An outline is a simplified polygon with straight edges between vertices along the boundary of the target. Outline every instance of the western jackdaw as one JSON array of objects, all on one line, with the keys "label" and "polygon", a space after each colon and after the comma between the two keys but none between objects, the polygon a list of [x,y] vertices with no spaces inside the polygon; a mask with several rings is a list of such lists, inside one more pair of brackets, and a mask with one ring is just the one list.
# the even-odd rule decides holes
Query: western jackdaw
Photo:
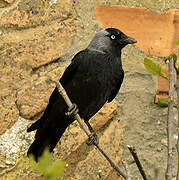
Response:
[{"label": "western jackdaw", "polygon": [[[106,102],[110,102],[114,99],[118,92],[120,88],[123,81],[124,76],[124,72],[122,68],[121,55],[121,51],[127,44],[131,44],[136,43],[136,39],[127,36],[119,30],[114,28],[109,28],[101,30],[97,33],[90,43],[87,48],[77,53],[72,60],[71,64],[67,68],[61,78],[60,82],[66,91],[69,97],[73,103],[77,104],[79,110],[79,114],[84,120],[92,132],[94,132],[88,121],[94,115],[99,111]],[[63,134],[66,128],[75,120],[73,116],[67,116],[66,113],[69,110],[64,100],[58,91],[57,87],[56,87],[50,97],[49,102],[42,117],[30,126],[27,130],[27,133],[31,131],[36,130],[35,140],[30,147],[27,154],[33,154],[37,160],[47,146],[52,151]]]}]

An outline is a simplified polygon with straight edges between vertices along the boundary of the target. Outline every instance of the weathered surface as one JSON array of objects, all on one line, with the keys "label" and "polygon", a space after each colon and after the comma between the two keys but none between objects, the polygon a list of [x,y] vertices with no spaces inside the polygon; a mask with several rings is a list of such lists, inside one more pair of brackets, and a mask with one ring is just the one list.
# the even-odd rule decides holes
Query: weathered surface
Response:
[{"label": "weathered surface", "polygon": [[100,23],[104,27],[115,27],[123,31],[136,39],[137,39],[137,46],[141,48],[146,54],[151,55],[164,56],[168,56],[173,53],[177,53],[177,46],[174,41],[179,38],[179,9],[171,9],[166,12],[162,13],[163,14],[150,11],[145,8],[130,8],[122,6],[97,6],[95,13],[96,18]]},{"label": "weathered surface", "polygon": [[[24,152],[31,141],[33,136],[25,132],[28,121],[18,118],[19,114],[22,116],[30,119],[39,117],[46,105],[49,97],[54,87],[53,83],[49,84],[46,80],[49,76],[55,79],[60,78],[62,72],[74,55],[80,50],[85,48],[94,35],[100,28],[94,16],[94,10],[97,5],[124,5],[128,7],[144,7],[155,12],[162,13],[171,8],[179,8],[179,3],[173,0],[150,1],[144,0],[99,1],[93,0],[79,1],[60,1],[56,0],[44,1],[16,0],[4,0],[0,2],[0,59],[1,57],[0,66],[0,135],[0,158],[3,163],[0,169],[0,179],[6,180],[7,178],[20,180],[23,179],[43,179],[40,175],[34,172],[29,166],[28,161]],[[156,92],[156,79],[147,73],[143,65],[143,59],[146,55],[137,47],[133,46],[128,46],[123,51],[123,64],[125,72],[125,78],[121,90],[116,99],[117,106],[113,103],[105,107],[92,122],[102,144],[107,152],[118,162],[121,158],[126,160],[134,180],[138,180],[141,176],[139,174],[135,164],[131,164],[132,158],[125,146],[127,144],[135,146],[149,178],[153,180],[154,167],[159,167],[160,171],[160,179],[164,179],[164,175],[166,164],[166,124],[167,110],[158,107],[153,103],[153,99]],[[67,179],[96,179],[100,177],[106,180],[115,180],[120,179],[100,154],[96,151],[94,147],[88,147],[85,143],[86,137],[75,123],[66,130],[66,132],[55,150],[54,158],[62,158],[66,159],[68,166],[65,171],[64,177]],[[175,146],[176,142],[176,132],[174,127],[173,145]],[[24,153],[24,157],[15,161],[12,157],[18,158]],[[174,124],[175,128],[177,120],[175,115]],[[176,164],[174,160],[174,177]],[[136,28],[134,33],[138,33],[138,28]],[[146,37],[145,41],[150,44]],[[15,166],[11,165],[15,162]],[[174,157],[176,153],[174,150]]]},{"label": "weathered surface", "polygon": [[17,97],[16,104],[18,108],[19,112],[19,114],[23,117],[27,119],[33,118],[34,117],[43,111],[47,105],[49,98],[55,87],[55,84],[51,82],[48,83],[48,79],[50,78],[54,80],[58,80],[59,76],[60,78],[64,70],[64,67],[59,67],[61,68],[56,68],[55,70],[50,72],[43,75],[41,72],[41,77],[34,78],[30,83],[25,86],[25,84],[17,93]]},{"label": "weathered surface", "polygon": [[[49,1],[37,1],[26,0],[22,1],[17,1],[17,4],[11,6],[10,9],[4,9],[1,14],[0,21],[0,27],[7,30],[8,28],[13,29],[11,28],[18,29],[25,29],[34,27],[39,26],[47,25],[49,22],[57,19],[60,21],[62,21],[69,18],[69,17],[73,15],[72,8],[73,1],[69,0],[63,0],[59,2],[56,3],[54,7],[49,7],[50,3]],[[12,1],[6,3],[12,4]]]},{"label": "weathered surface", "polygon": [[31,123],[27,121],[27,120],[20,117],[19,117],[17,122],[15,123],[13,127],[7,130],[4,134],[0,136],[0,159],[1,159],[0,163],[0,167],[3,168],[7,167],[10,165],[15,165],[16,162],[18,158],[19,158],[23,155],[27,148],[31,143],[32,141],[32,136],[34,135],[33,131],[32,133],[26,133],[26,129],[29,124]]},{"label": "weathered surface", "polygon": [[[12,97],[7,97],[9,98],[4,98],[5,100],[4,99],[1,105],[0,103],[0,134],[1,134],[6,131],[5,130],[11,126],[15,123],[17,119],[19,114],[18,111],[18,110],[15,104],[12,99],[14,98]],[[7,92],[6,89],[5,91]]]},{"label": "weathered surface", "polygon": [[[28,179],[28,177],[40,179],[38,174],[33,174],[33,177],[26,157],[24,160],[19,159],[22,155],[26,156],[25,152],[27,148],[32,142],[34,133],[26,133],[26,127],[31,123],[26,120],[20,117],[16,123],[15,123],[13,127],[6,131],[0,138],[0,159],[3,159],[0,163],[0,178],[3,174],[4,179],[11,177],[15,179],[22,178]],[[60,159],[66,159],[68,166],[70,170],[67,169],[65,177],[73,177],[78,169],[74,169],[73,165],[74,161],[77,165],[78,161],[81,156],[76,156],[76,153],[85,147],[86,153],[85,151],[85,155],[91,148],[84,144],[87,138],[84,132],[80,128],[77,122],[74,122],[67,130],[64,134],[54,151],[54,157]],[[112,125],[105,134],[105,136],[101,136],[100,140],[107,151],[107,148],[110,154],[112,154],[115,159],[119,161],[122,153],[122,148],[119,152],[118,146],[120,145],[120,140],[122,136],[123,127],[119,125],[118,121],[115,121],[115,124]],[[111,103],[105,105],[101,110],[92,120],[92,125],[98,133],[102,132],[105,125],[110,123],[115,114],[116,114],[117,106],[115,103]],[[6,173],[14,164],[17,170],[8,174]],[[108,149],[108,146],[111,142],[113,140],[113,144],[112,148]],[[99,159],[102,163],[104,160],[103,156],[99,155]],[[109,165],[107,162],[102,166],[106,169]],[[100,119],[101,121],[99,124],[95,122]],[[108,141],[108,137],[112,137],[111,141]],[[84,177],[83,172],[81,172],[82,174],[78,176]],[[106,172],[109,172],[111,168],[109,168]],[[93,155],[93,158],[98,157]],[[27,173],[23,173],[22,170],[26,172]],[[12,141],[8,141],[9,138]],[[103,113],[103,118],[101,117]],[[20,166],[20,169],[17,168]],[[105,172],[102,174],[105,175]]]},{"label": "weathered surface", "polygon": [[[76,14],[74,10],[72,1],[65,1],[65,4],[59,3],[55,4],[55,6],[49,6],[48,2],[42,1],[34,1],[27,0],[23,1],[18,1],[9,8],[4,8],[2,12],[0,12],[0,29],[1,33],[0,52],[0,89],[1,87],[0,95],[1,99],[0,101],[1,105],[0,124],[0,135],[15,122],[16,122],[19,112],[22,117],[31,118],[44,109],[51,91],[54,86],[53,84],[47,84],[44,80],[48,77],[60,77],[64,68],[58,68],[58,58],[63,55],[64,48],[70,45],[74,37],[80,28],[81,26],[76,18]],[[52,65],[47,67],[46,65],[52,63],[50,62],[56,61]]]}]

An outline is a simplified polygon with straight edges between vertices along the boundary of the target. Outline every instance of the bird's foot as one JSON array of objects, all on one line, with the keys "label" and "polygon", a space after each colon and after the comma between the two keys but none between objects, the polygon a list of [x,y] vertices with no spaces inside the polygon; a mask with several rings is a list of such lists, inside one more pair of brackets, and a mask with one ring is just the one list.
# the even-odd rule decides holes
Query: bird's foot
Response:
[{"label": "bird's foot", "polygon": [[73,104],[69,109],[68,107],[68,112],[65,113],[66,116],[75,116],[77,114],[79,110],[76,104]]},{"label": "bird's foot", "polygon": [[94,133],[91,133],[89,138],[87,139],[86,144],[90,146],[92,145],[99,144],[99,140],[97,135],[93,132]]}]

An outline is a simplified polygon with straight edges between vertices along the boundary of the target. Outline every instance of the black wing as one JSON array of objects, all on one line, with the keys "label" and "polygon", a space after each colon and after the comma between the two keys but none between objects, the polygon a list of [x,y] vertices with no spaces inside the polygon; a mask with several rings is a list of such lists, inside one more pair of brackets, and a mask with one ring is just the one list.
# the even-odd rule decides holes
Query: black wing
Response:
[{"label": "black wing", "polygon": [[81,51],[75,55],[72,60],[71,63],[66,69],[60,80],[60,84],[61,82],[62,84],[63,85],[69,81],[69,80],[73,78],[73,76],[77,70],[80,62],[80,54],[84,51]]},{"label": "black wing", "polygon": [[[54,102],[58,99],[60,95],[58,90],[57,87],[56,87],[52,93],[50,97],[49,102],[44,112],[44,113],[41,118],[34,123],[29,127],[28,126],[27,132],[30,132],[35,130],[39,127],[44,123],[44,120],[48,115],[52,109]],[[78,58],[80,54],[80,52],[76,54],[72,60],[71,64],[68,66],[61,78],[60,81],[62,84],[63,85],[71,79],[76,71],[79,64],[79,59],[81,58]]]},{"label": "black wing", "polygon": [[124,72],[122,69],[121,72],[119,82],[118,82],[116,87],[112,90],[110,95],[108,99],[108,102],[111,102],[116,96],[122,84],[124,77]]}]

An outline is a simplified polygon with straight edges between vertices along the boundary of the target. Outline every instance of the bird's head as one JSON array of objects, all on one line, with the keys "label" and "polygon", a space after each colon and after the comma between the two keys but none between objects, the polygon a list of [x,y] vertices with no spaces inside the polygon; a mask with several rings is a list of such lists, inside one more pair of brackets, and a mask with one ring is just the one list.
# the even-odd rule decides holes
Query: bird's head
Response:
[{"label": "bird's head", "polygon": [[90,43],[88,47],[90,49],[92,49],[104,52],[119,51],[123,48],[128,44],[132,44],[138,42],[135,39],[124,34],[124,33],[117,29],[113,28],[107,28],[102,30],[97,33]]}]

